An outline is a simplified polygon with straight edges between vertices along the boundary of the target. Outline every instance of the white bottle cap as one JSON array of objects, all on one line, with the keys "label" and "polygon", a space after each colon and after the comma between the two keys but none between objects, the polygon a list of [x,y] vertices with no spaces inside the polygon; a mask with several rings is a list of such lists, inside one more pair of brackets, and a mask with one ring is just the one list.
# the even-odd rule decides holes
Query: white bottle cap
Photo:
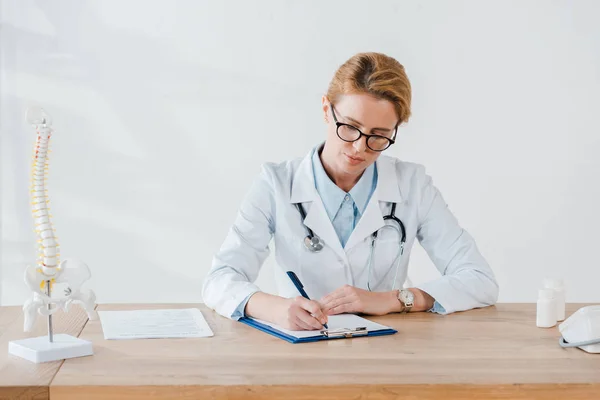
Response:
[{"label": "white bottle cap", "polygon": [[564,284],[563,279],[557,278],[551,278],[549,277],[544,279],[544,286],[545,288],[556,289],[560,289],[564,288]]},{"label": "white bottle cap", "polygon": [[554,291],[555,290],[546,288],[547,289],[540,289],[539,292],[538,297],[539,295],[539,299],[553,299],[554,297]]}]

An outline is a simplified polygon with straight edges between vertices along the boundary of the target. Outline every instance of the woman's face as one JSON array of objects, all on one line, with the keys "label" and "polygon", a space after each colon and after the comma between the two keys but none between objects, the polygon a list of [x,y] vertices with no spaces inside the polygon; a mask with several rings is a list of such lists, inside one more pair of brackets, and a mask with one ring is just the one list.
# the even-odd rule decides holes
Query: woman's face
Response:
[{"label": "woman's face", "polygon": [[363,136],[355,142],[347,142],[341,139],[336,132],[337,127],[334,117],[338,122],[351,125],[367,135],[373,134],[393,138],[398,120],[393,103],[387,100],[379,99],[367,94],[351,94],[341,96],[337,103],[332,105],[324,95],[322,102],[327,126],[327,139],[323,153],[327,158],[327,163],[331,165],[336,172],[355,176],[360,174],[380,156],[381,152],[369,149],[366,142],[367,138]]}]

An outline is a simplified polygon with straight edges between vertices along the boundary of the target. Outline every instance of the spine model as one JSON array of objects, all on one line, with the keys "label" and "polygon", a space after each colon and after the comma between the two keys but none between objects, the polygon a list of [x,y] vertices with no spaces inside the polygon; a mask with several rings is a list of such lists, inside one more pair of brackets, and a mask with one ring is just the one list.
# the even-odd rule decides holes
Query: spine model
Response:
[{"label": "spine model", "polygon": [[36,125],[37,138],[34,150],[32,169],[31,186],[32,210],[39,252],[37,261],[38,271],[48,279],[40,281],[40,289],[44,289],[44,285],[49,281],[54,283],[54,278],[59,269],[59,246],[52,223],[48,205],[49,201],[46,187],[48,168],[48,163],[49,143],[52,133],[51,129],[47,124],[44,118],[41,124]]},{"label": "spine model", "polygon": [[[59,309],[67,312],[71,303],[78,302],[82,304],[87,313],[89,318],[93,320],[98,318],[95,308],[95,293],[91,290],[81,290],[82,284],[91,277],[89,267],[81,261],[76,259],[66,259],[60,262],[59,246],[51,220],[47,187],[47,183],[49,144],[53,131],[49,116],[41,109],[36,107],[28,110],[27,120],[35,129],[37,136],[32,159],[31,194],[31,203],[38,248],[38,257],[35,265],[29,265],[25,272],[25,281],[29,289],[33,292],[33,296],[25,302],[23,307],[24,315],[24,331],[31,331],[38,313],[48,317],[49,338],[52,342],[52,321],[51,316]],[[56,283],[64,283],[68,286],[65,290],[65,296],[52,296],[52,286]]]}]

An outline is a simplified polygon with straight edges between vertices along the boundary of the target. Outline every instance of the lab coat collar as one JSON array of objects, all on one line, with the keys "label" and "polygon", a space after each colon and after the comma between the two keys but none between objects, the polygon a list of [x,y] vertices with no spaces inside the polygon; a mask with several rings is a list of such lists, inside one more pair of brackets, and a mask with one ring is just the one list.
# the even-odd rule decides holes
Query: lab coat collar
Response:
[{"label": "lab coat collar", "polygon": [[381,155],[376,162],[378,174],[378,180],[375,192],[379,201],[394,203],[403,203],[403,196],[400,189],[400,182],[397,171],[396,159],[385,155]]},{"label": "lab coat collar", "polygon": [[319,197],[316,189],[312,165],[312,155],[318,147],[312,149],[301,161],[294,175],[292,183],[290,199],[290,203],[301,203],[314,200]]},{"label": "lab coat collar", "polygon": [[[396,159],[383,155],[377,159],[376,164],[378,175],[378,180],[375,192],[371,199],[371,201],[376,194],[379,201],[402,203],[403,197],[399,185],[399,180],[396,171]],[[298,203],[312,201],[319,197],[315,185],[312,163],[312,157],[314,153],[322,144],[310,150],[308,154],[302,159],[293,177],[290,200],[290,203]]]}]

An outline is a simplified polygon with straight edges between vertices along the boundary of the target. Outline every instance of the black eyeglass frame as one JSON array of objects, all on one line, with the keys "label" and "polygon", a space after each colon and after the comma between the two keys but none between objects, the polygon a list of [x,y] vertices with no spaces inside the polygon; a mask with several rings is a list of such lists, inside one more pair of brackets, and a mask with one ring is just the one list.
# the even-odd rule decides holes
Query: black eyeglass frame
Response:
[{"label": "black eyeglass frame", "polygon": [[[395,143],[395,139],[397,134],[398,125],[395,127],[392,139],[382,135],[372,134],[366,134],[356,127],[350,124],[343,123],[338,121],[335,113],[333,104],[331,104],[332,115],[336,125],[336,133],[338,137],[342,140],[346,142],[354,142],[358,140],[363,136],[367,137],[366,138],[366,144],[369,149],[376,152],[380,152],[388,149],[391,145]],[[347,126],[357,131],[359,135],[356,139],[352,140],[348,140],[341,137],[339,133],[339,128],[342,126]],[[369,144],[369,138],[382,138],[387,140],[388,144],[385,148],[381,149],[373,149]]]}]

